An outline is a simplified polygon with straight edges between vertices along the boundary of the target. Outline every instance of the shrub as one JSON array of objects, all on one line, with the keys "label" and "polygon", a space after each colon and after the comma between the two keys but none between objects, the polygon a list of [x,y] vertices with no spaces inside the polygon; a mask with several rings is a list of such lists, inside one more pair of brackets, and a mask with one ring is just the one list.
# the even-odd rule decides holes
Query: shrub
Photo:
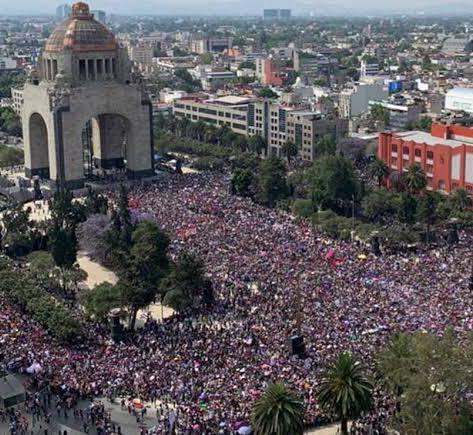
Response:
[{"label": "shrub", "polygon": [[298,199],[294,201],[292,209],[293,214],[299,217],[306,218],[307,218],[311,217],[315,210],[312,201],[308,199]]},{"label": "shrub", "polygon": [[213,171],[222,172],[225,168],[225,161],[221,158],[210,156],[198,157],[192,164],[192,167],[197,170],[204,171]]}]

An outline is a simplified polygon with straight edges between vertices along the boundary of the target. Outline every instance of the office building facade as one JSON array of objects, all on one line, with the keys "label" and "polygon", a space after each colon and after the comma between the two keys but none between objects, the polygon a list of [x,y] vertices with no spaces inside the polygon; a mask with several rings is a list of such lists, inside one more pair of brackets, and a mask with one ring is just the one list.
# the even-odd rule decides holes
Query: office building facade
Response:
[{"label": "office building facade", "polygon": [[226,125],[236,133],[246,136],[248,132],[247,125],[248,108],[249,100],[244,98],[228,96],[213,100],[206,100],[186,97],[174,101],[173,108],[173,114],[179,118],[186,118],[193,122],[201,121],[216,127],[220,127]]}]

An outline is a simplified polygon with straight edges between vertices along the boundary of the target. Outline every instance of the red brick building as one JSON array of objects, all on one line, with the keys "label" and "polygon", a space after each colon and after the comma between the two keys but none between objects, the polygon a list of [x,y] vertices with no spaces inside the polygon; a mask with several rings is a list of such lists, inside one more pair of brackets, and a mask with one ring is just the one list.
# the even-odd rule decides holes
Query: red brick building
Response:
[{"label": "red brick building", "polygon": [[384,132],[379,135],[378,157],[384,161],[392,171],[405,172],[411,164],[417,164],[425,171],[428,181],[428,188],[432,190],[438,190],[448,193],[458,187],[464,187],[473,196],[473,128],[455,124],[447,124],[433,123],[431,133],[420,131],[398,132]]}]

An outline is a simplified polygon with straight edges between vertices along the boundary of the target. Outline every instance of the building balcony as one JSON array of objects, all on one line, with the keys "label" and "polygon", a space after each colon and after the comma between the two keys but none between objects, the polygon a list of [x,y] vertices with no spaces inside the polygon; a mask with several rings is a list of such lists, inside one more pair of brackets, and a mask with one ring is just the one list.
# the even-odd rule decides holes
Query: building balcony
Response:
[{"label": "building balcony", "polygon": [[414,159],[415,162],[419,162],[419,164],[422,160],[421,157],[415,156]]},{"label": "building balcony", "polygon": [[434,163],[433,159],[427,159],[426,162],[426,164],[433,165]]},{"label": "building balcony", "polygon": [[398,153],[393,151],[392,153],[391,151],[391,156],[394,157],[396,157],[397,159]]}]

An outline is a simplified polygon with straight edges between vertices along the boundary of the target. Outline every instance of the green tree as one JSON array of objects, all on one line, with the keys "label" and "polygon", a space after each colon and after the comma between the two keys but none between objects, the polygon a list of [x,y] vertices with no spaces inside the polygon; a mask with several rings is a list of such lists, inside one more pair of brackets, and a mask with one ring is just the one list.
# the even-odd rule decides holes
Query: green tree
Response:
[{"label": "green tree", "polygon": [[342,352],[338,356],[334,364],[328,368],[320,386],[318,398],[321,407],[326,411],[337,415],[341,422],[341,434],[348,435],[348,419],[357,417],[363,412],[369,410],[372,404],[372,395],[373,387],[367,376],[364,368],[358,360],[349,352]]},{"label": "green tree", "polygon": [[288,142],[284,143],[281,149],[281,152],[283,156],[287,158],[288,164],[290,164],[291,160],[291,159],[296,157],[298,153],[298,148],[296,144],[294,142],[288,141]]},{"label": "green tree", "polygon": [[308,218],[312,216],[315,211],[313,202],[309,199],[298,199],[294,201],[292,208],[292,213],[296,216],[298,216],[304,218]]},{"label": "green tree", "polygon": [[417,213],[417,219],[426,225],[426,242],[429,243],[430,241],[431,230],[431,226],[435,224],[437,220],[437,202],[435,197],[432,193],[428,192],[423,196],[421,197],[418,204]]},{"label": "green tree", "polygon": [[200,55],[199,56],[199,62],[204,65],[209,65],[212,63],[213,59],[213,54],[209,52],[208,52]]},{"label": "green tree", "polygon": [[377,157],[368,167],[368,175],[378,183],[378,187],[382,186],[384,180],[388,177],[390,172],[388,167],[386,163],[382,160]]},{"label": "green tree", "polygon": [[468,391],[473,387],[471,371],[472,344],[471,337],[465,345],[459,343],[452,330],[448,330],[441,336],[423,332],[396,335],[392,341],[377,357],[377,367],[381,375],[381,380],[394,395],[397,401],[397,412],[388,424],[401,433],[428,434],[471,434],[473,427],[470,417],[472,410],[471,404],[464,395],[464,391]]},{"label": "green tree", "polygon": [[86,212],[85,208],[82,204],[73,202],[73,194],[70,190],[66,189],[59,184],[52,200],[49,201],[49,205],[52,221],[62,229],[72,230],[77,224],[86,220]]},{"label": "green tree", "polygon": [[385,224],[391,222],[396,214],[396,210],[398,209],[398,203],[396,195],[393,193],[382,189],[378,189],[373,191],[363,198],[362,205],[363,213],[371,222],[375,222],[381,224]]},{"label": "green tree", "polygon": [[254,195],[255,187],[255,177],[253,172],[249,169],[237,169],[234,173],[232,177],[231,184],[232,193],[244,197],[251,197]]},{"label": "green tree", "polygon": [[11,303],[19,306],[24,310],[36,321],[41,324],[50,335],[61,342],[68,342],[77,341],[80,337],[82,331],[81,324],[61,302],[57,300],[43,288],[38,284],[36,276],[31,271],[27,270],[14,268],[13,263],[8,261],[1,261],[0,280],[2,283],[2,293]]},{"label": "green tree", "polygon": [[64,294],[72,297],[75,296],[69,292],[72,290],[71,284],[77,284],[80,277],[76,272],[75,264],[77,260],[78,243],[75,230],[75,227],[69,228],[61,228],[56,221],[49,232],[48,239],[48,248],[54,261],[60,272],[60,281]]},{"label": "green tree", "polygon": [[153,222],[149,221],[145,221],[138,224],[132,235],[132,246],[129,252],[129,258],[126,262],[125,267],[119,274],[120,278],[120,283],[124,293],[124,298],[129,308],[129,319],[130,329],[134,329],[138,310],[147,306],[155,300],[162,279],[168,274],[169,268],[169,261],[167,255],[167,250],[170,242],[169,237]]},{"label": "green tree", "polygon": [[194,304],[203,294],[204,288],[209,285],[205,277],[205,272],[203,262],[192,253],[184,251],[177,259],[170,272],[163,280],[161,284],[161,292],[163,304],[172,308],[177,311],[182,311]]},{"label": "green tree", "polygon": [[249,69],[256,70],[256,66],[254,62],[250,61],[245,61],[241,63],[240,64],[238,67],[239,70],[245,69]]},{"label": "green tree", "polygon": [[453,213],[456,214],[462,213],[468,210],[473,206],[473,202],[471,198],[466,190],[462,188],[457,188],[449,195],[448,202],[451,208]]},{"label": "green tree", "polygon": [[116,204],[111,213],[111,228],[104,234],[103,238],[107,253],[105,257],[110,259],[110,265],[114,268],[119,271],[127,264],[127,260],[132,244],[132,235],[134,229],[129,208],[128,193],[125,185],[120,185],[119,191]]},{"label": "green tree", "polygon": [[2,130],[8,134],[14,136],[22,136],[22,131],[21,122],[19,116],[15,113],[13,109],[9,107],[0,108],[0,130]]},{"label": "green tree", "polygon": [[401,223],[404,223],[410,225],[414,224],[416,219],[418,203],[416,197],[411,194],[407,192],[402,192],[399,197],[400,201],[399,202],[399,207],[397,211],[397,217]]},{"label": "green tree", "polygon": [[258,155],[259,155],[266,149],[267,145],[266,141],[265,140],[262,136],[259,135],[255,135],[250,137],[248,142],[249,150],[256,153]]},{"label": "green tree", "polygon": [[109,314],[112,309],[123,307],[126,303],[123,299],[122,289],[118,286],[107,282],[102,283],[97,285],[92,289],[84,293],[82,300],[82,302],[89,317],[102,322],[106,321]]},{"label": "green tree", "polygon": [[428,117],[422,117],[417,124],[418,128],[421,130],[429,132],[431,131],[432,122],[433,122],[432,118]]},{"label": "green tree", "polygon": [[108,200],[106,196],[98,193],[90,186],[89,186],[87,191],[87,195],[85,199],[85,208],[88,215],[93,214],[107,214],[108,210]]},{"label": "green tree", "polygon": [[336,153],[336,142],[331,134],[327,134],[323,136],[322,136],[318,142],[316,144],[316,149],[315,147],[317,157],[320,157],[326,155],[335,155]]},{"label": "green tree", "polygon": [[0,98],[11,98],[11,88],[19,87],[19,86],[23,85],[26,80],[26,75],[24,71],[1,72],[0,76]]},{"label": "green tree", "polygon": [[265,87],[260,90],[259,89],[258,95],[259,97],[264,98],[273,99],[278,98],[278,94],[274,92],[271,88],[267,87]]},{"label": "green tree", "polygon": [[13,147],[6,145],[0,144],[0,167],[9,167],[19,165],[24,163],[24,153],[21,149]]},{"label": "green tree", "polygon": [[252,416],[252,426],[256,435],[302,435],[304,428],[304,405],[303,401],[283,384],[271,384],[260,399],[255,403]]},{"label": "green tree", "polygon": [[2,217],[3,231],[2,244],[7,254],[11,256],[20,256],[25,255],[31,252],[33,243],[31,235],[31,230],[35,227],[33,223],[28,220],[31,212],[31,208],[23,209],[21,205],[5,211]]},{"label": "green tree", "polygon": [[55,272],[56,265],[54,260],[50,253],[43,251],[35,251],[28,255],[27,261],[29,265],[28,269],[36,281],[38,285],[47,290],[56,289],[60,287],[60,284],[57,279]]},{"label": "green tree", "polygon": [[407,189],[411,194],[415,195],[419,193],[426,188],[427,184],[427,178],[425,173],[419,165],[415,164],[411,164],[408,168],[407,172],[403,175],[405,185]]},{"label": "green tree", "polygon": [[375,104],[371,106],[370,113],[371,117],[374,121],[378,121],[383,123],[384,125],[388,125],[390,120],[390,115],[388,110],[380,104]]},{"label": "green tree", "polygon": [[352,165],[350,161],[340,156],[324,156],[319,159],[307,173],[308,183],[310,187],[311,197],[315,205],[322,209],[327,207],[332,209],[347,212],[351,207],[353,200],[357,198],[360,191],[360,186]]},{"label": "green tree", "polygon": [[389,176],[389,182],[391,187],[398,192],[402,192],[406,190],[405,181],[405,180],[401,173],[397,171],[392,171]]},{"label": "green tree", "polygon": [[234,142],[234,147],[243,152],[247,151],[248,147],[248,142],[245,136],[241,135],[237,135],[237,136]]},{"label": "green tree", "polygon": [[260,204],[270,207],[274,207],[278,201],[287,197],[289,193],[286,177],[286,168],[282,160],[275,156],[270,156],[269,158],[262,161],[260,167],[258,182],[258,186],[256,198]]}]

